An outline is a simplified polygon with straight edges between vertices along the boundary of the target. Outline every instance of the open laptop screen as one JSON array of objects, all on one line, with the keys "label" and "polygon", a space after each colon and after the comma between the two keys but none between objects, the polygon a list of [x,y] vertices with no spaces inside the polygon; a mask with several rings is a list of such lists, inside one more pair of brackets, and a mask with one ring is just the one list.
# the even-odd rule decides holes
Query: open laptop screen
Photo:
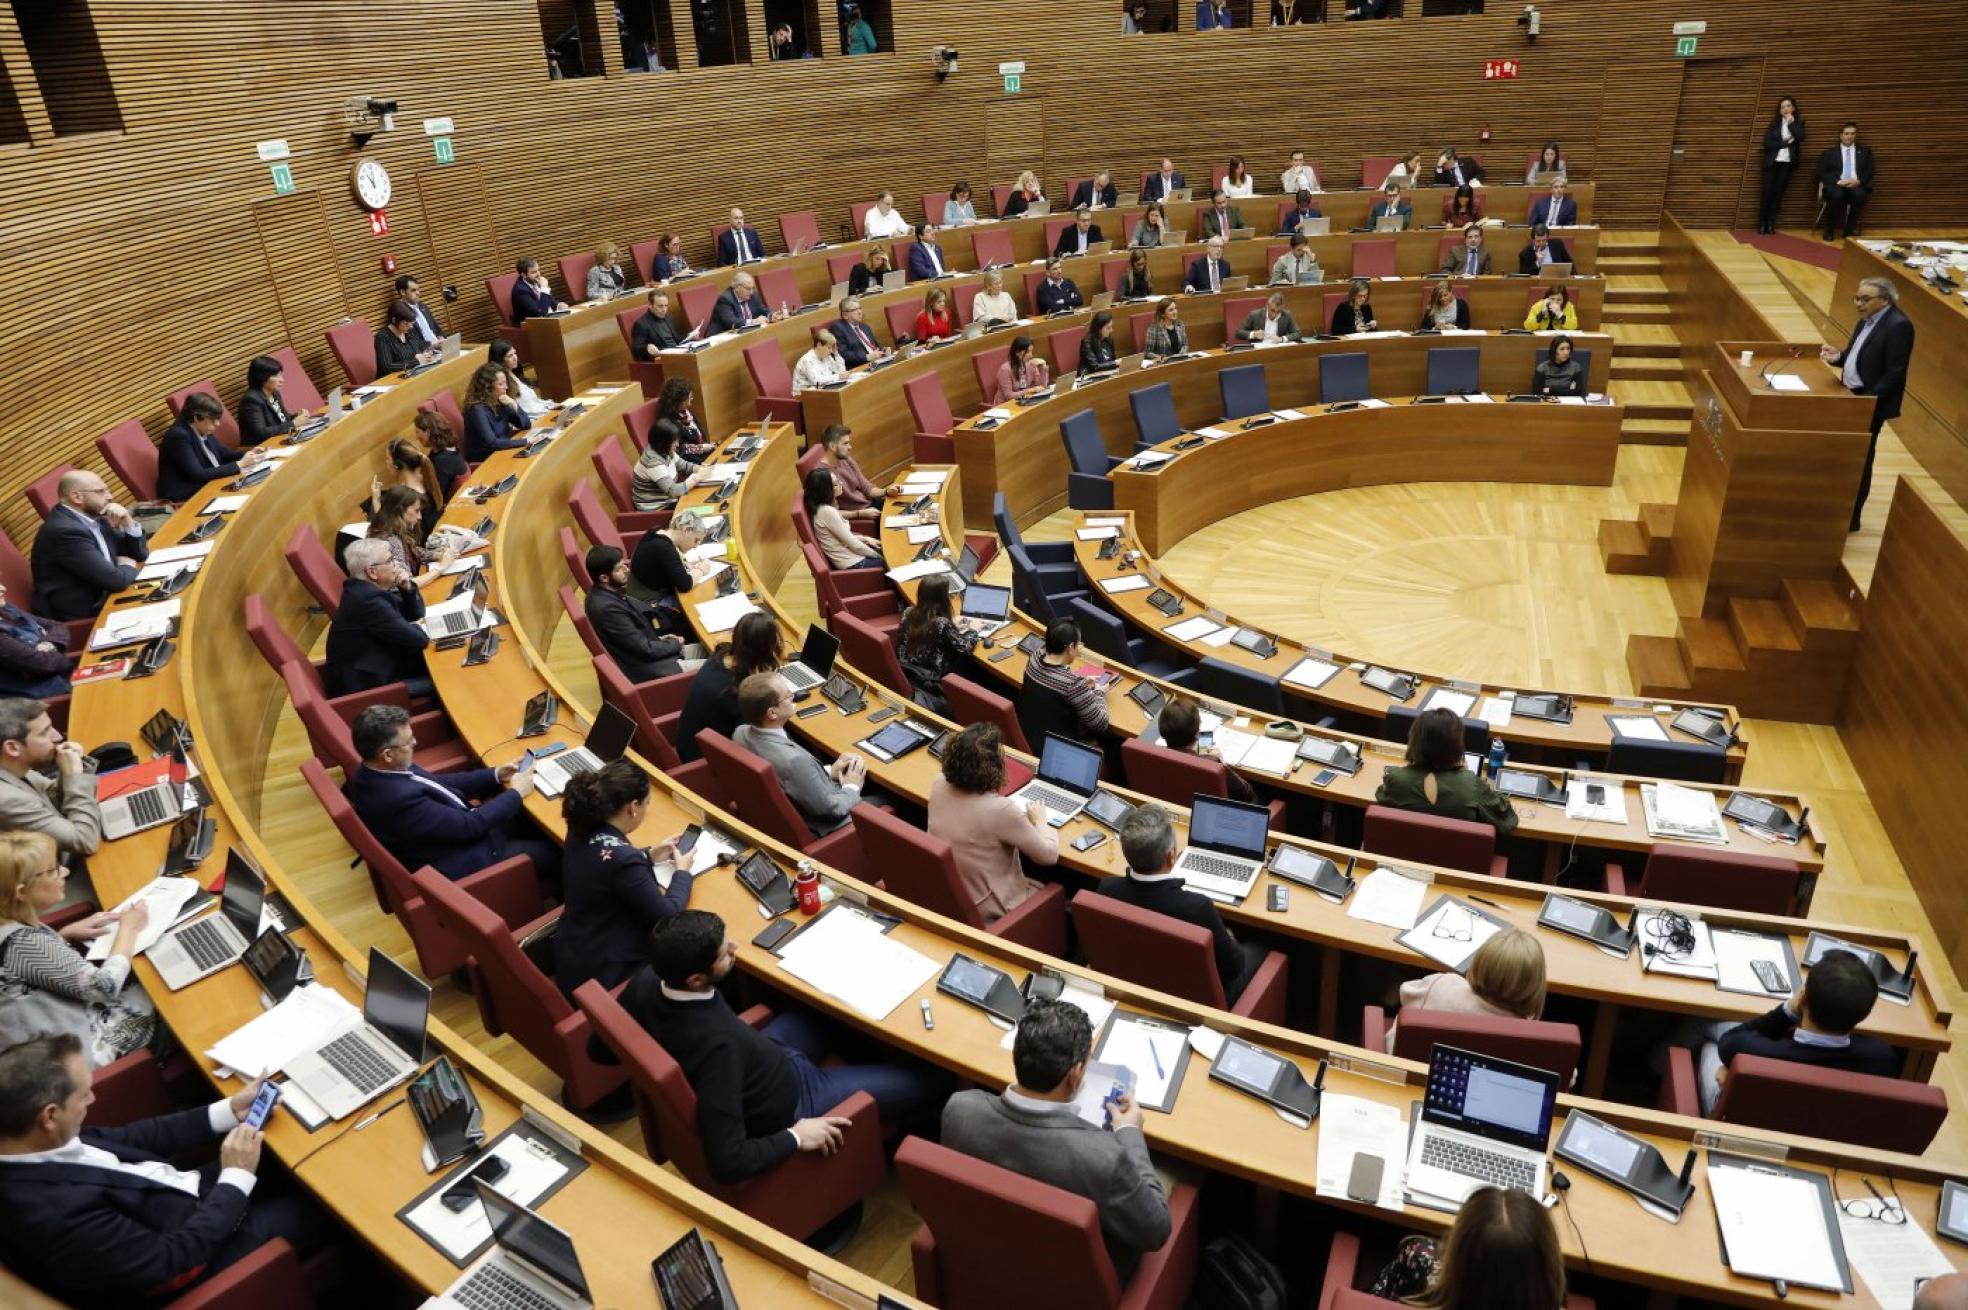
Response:
[{"label": "open laptop screen", "polygon": [[259,872],[248,863],[237,847],[228,850],[224,886],[221,896],[221,910],[250,944],[257,936],[264,893],[264,882]]},{"label": "open laptop screen", "polygon": [[1010,612],[1011,589],[983,584],[974,584],[963,593],[962,612],[965,616],[990,621],[1006,620]]},{"label": "open laptop screen", "polygon": [[636,727],[634,720],[614,705],[604,704],[598,712],[583,745],[597,758],[605,763],[622,758],[634,738]]},{"label": "open laptop screen", "polygon": [[818,625],[809,625],[799,660],[807,668],[821,678],[828,677],[839,648],[839,640]]},{"label": "open laptop screen", "polygon": [[1264,856],[1269,811],[1267,807],[1248,805],[1200,795],[1193,798],[1189,834],[1190,845],[1258,861]]},{"label": "open laptop screen", "polygon": [[429,986],[378,949],[371,947],[364,1003],[364,1019],[414,1061],[421,1062],[431,993]]},{"label": "open laptop screen", "polygon": [[1427,1121],[1541,1152],[1547,1146],[1558,1081],[1557,1074],[1439,1044],[1432,1050],[1424,1110]]},{"label": "open laptop screen", "polygon": [[1040,756],[1039,776],[1046,781],[1067,787],[1083,795],[1092,793],[1098,785],[1099,770],[1102,758],[1101,752],[1057,735],[1048,734]]},{"label": "open laptop screen", "polygon": [[524,1207],[513,1202],[482,1181],[473,1180],[491,1227],[493,1238],[500,1248],[575,1292],[584,1300],[589,1299],[589,1292],[572,1242],[566,1233]]}]

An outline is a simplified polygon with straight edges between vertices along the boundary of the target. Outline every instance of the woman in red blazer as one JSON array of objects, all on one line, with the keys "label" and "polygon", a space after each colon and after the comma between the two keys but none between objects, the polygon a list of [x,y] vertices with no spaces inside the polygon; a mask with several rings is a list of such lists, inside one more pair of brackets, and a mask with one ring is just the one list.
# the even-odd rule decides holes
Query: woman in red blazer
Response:
[{"label": "woman in red blazer", "polygon": [[925,298],[924,306],[916,318],[915,335],[919,342],[951,337],[953,331],[948,291],[940,287],[931,290]]}]

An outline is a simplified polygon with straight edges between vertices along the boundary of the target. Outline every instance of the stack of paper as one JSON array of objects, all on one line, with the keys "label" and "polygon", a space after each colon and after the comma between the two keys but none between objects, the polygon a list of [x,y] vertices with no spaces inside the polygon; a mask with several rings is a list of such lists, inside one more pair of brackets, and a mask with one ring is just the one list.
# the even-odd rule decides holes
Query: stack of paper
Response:
[{"label": "stack of paper", "polygon": [[937,962],[884,934],[882,922],[842,902],[794,936],[780,955],[780,965],[789,973],[872,1019],[880,1022],[940,971]]},{"label": "stack of paper", "polygon": [[182,597],[174,597],[168,600],[133,606],[125,609],[105,611],[90,637],[89,649],[98,650],[139,641],[146,641],[165,635],[173,621],[180,616]]},{"label": "stack of paper", "polygon": [[1279,777],[1287,777],[1296,766],[1296,742],[1223,727],[1215,730],[1216,750],[1223,763],[1234,768],[1245,768]]},{"label": "stack of paper", "polygon": [[1148,588],[1151,584],[1147,577],[1139,573],[1128,573],[1116,577],[1100,580],[1099,586],[1109,594],[1116,594]]},{"label": "stack of paper", "polygon": [[1425,957],[1459,973],[1483,944],[1505,926],[1451,897],[1444,897],[1435,909],[1403,936],[1403,944]]},{"label": "stack of paper", "polygon": [[217,1042],[206,1053],[218,1065],[249,1079],[278,1070],[300,1055],[316,1048],[362,1024],[361,1012],[338,993],[323,984],[296,987],[284,1000]]},{"label": "stack of paper", "polygon": [[1567,781],[1566,817],[1571,818],[1623,824],[1628,821],[1625,786],[1609,781],[1596,784],[1602,787],[1604,797],[1596,804],[1587,799],[1587,788],[1593,781],[1586,778],[1572,778]]},{"label": "stack of paper", "polygon": [[951,571],[951,563],[941,556],[925,560],[909,562],[887,571],[887,577],[898,583],[906,582],[935,573]]},{"label": "stack of paper", "polygon": [[1422,710],[1441,708],[1447,709],[1459,716],[1465,716],[1475,705],[1477,697],[1473,694],[1445,687],[1436,687],[1430,691],[1423,701],[1421,706]]},{"label": "stack of paper", "polygon": [[931,523],[906,528],[906,541],[912,545],[920,545],[927,542],[941,539],[942,531],[940,525]]},{"label": "stack of paper", "polygon": [[1171,625],[1162,631],[1173,640],[1190,641],[1198,640],[1219,630],[1221,626],[1202,616],[1195,616]]},{"label": "stack of paper", "polygon": [[149,565],[180,565],[187,561],[201,559],[210,554],[216,544],[213,540],[169,546],[152,550],[145,561]]},{"label": "stack of paper", "polygon": [[1728,837],[1712,793],[1663,782],[1640,785],[1644,818],[1650,835],[1675,840],[1727,845]]},{"label": "stack of paper", "polygon": [[[141,901],[147,905],[149,917],[145,927],[136,940],[134,948],[135,954],[146,951],[177,923],[184,908],[202,890],[193,879],[181,877],[160,877],[140,888],[114,908],[119,915]],[[113,930],[90,941],[87,956],[92,962],[107,959],[115,934]]]},{"label": "stack of paper", "polygon": [[742,592],[736,592],[728,596],[719,597],[703,602],[697,608],[697,620],[707,634],[713,635],[731,630],[744,615],[756,611],[758,607]]},{"label": "stack of paper", "polygon": [[1839,1225],[1846,1252],[1857,1273],[1884,1310],[1911,1310],[1918,1281],[1954,1272],[1953,1265],[1918,1223],[1894,1224],[1840,1213]]},{"label": "stack of paper", "polygon": [[932,470],[916,469],[907,474],[902,484],[905,489],[905,494],[912,499],[942,486],[949,476],[949,470]]},{"label": "stack of paper", "polygon": [[1355,1157],[1363,1153],[1382,1160],[1379,1193],[1373,1204],[1395,1211],[1403,1210],[1403,1177],[1408,1146],[1405,1119],[1398,1107],[1326,1090],[1321,1097],[1317,1151],[1315,1195],[1326,1197],[1346,1197]]},{"label": "stack of paper", "polygon": [[1720,1166],[1711,1158],[1707,1174],[1726,1259],[1737,1276],[1785,1281],[1796,1285],[1838,1289],[1845,1285],[1820,1189],[1807,1177],[1755,1167]]},{"label": "stack of paper", "polygon": [[1419,877],[1412,877],[1388,865],[1374,870],[1361,879],[1347,909],[1348,916],[1406,931],[1412,928],[1420,912],[1428,883]]},{"label": "stack of paper", "polygon": [[1083,541],[1096,541],[1119,537],[1120,531],[1119,527],[1110,526],[1108,527],[1084,527],[1076,530],[1077,539]]}]

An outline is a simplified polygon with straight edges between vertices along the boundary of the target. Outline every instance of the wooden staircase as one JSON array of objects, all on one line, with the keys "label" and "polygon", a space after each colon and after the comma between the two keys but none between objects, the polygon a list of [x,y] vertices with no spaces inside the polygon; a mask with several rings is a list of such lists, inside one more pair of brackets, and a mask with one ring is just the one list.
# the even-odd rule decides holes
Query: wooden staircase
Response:
[{"label": "wooden staircase", "polygon": [[1731,597],[1722,617],[1681,618],[1674,637],[1629,635],[1626,655],[1629,672],[1640,697],[1733,703],[1747,716],[1820,723],[1834,722],[1858,634],[1860,613],[1842,585],[1826,579],[1785,579],[1775,599]]},{"label": "wooden staircase", "polygon": [[1613,337],[1615,346],[1608,391],[1626,407],[1621,440],[1629,444],[1685,445],[1693,404],[1681,380],[1680,343],[1671,326],[1667,290],[1659,272],[1658,245],[1653,234],[1637,234],[1630,238],[1608,232],[1602,241],[1599,268],[1606,281],[1603,329]]}]

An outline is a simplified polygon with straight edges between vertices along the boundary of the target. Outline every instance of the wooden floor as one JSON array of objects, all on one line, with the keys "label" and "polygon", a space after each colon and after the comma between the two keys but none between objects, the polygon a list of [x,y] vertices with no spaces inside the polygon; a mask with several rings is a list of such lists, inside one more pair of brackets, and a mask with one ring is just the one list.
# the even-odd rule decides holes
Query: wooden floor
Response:
[{"label": "wooden floor", "polygon": [[[1629,691],[1623,651],[1629,633],[1672,634],[1675,616],[1661,579],[1604,575],[1594,541],[1599,518],[1633,513],[1639,502],[1673,499],[1682,453],[1672,446],[1627,445],[1611,488],[1551,488],[1472,483],[1409,485],[1338,492],[1269,506],[1212,526],[1176,547],[1163,561],[1171,574],[1230,611],[1300,639],[1373,655],[1377,660],[1485,680],[1617,692]],[[1809,792],[1831,849],[1814,908],[1819,917],[1928,935],[1927,923],[1834,728],[1752,720],[1745,730],[1753,745],[1744,782]],[[259,826],[310,899],[357,945],[374,944],[415,965],[406,935],[377,906],[364,874],[305,788],[294,767],[306,753],[305,737],[290,710],[276,735]],[[1832,277],[1822,269],[1763,256],[1721,234],[1702,235],[1732,248],[1729,266],[1792,339],[1815,339]],[[848,1263],[905,1290],[913,1286],[907,1246],[916,1221],[893,1183],[871,1201],[860,1233],[843,1254]],[[541,1091],[556,1093],[558,1080],[510,1039],[486,1036],[471,998],[440,981],[435,1012]],[[572,630],[563,623],[548,654],[557,674],[590,703],[598,701],[588,660]],[[1889,503],[1891,477],[1922,473],[1890,431],[1882,445],[1873,504]],[[1968,1106],[1968,1053],[1959,1049],[1941,1061],[1936,1077],[1956,1107]],[[815,617],[812,583],[801,566],[784,581],[779,598],[796,617]],[[1956,1112],[1933,1145],[1934,1155],[1968,1162],[1968,1113]],[[1615,328],[1622,344],[1673,345],[1671,326],[1640,320]],[[1854,540],[1852,557],[1868,580],[1877,527]],[[1066,539],[1067,515],[1059,514],[1028,531],[1036,539]],[[1943,979],[1959,1009],[1959,989],[1938,950],[1921,959]],[[612,1130],[619,1141],[639,1147],[639,1132],[632,1122]],[[1617,236],[1644,244],[1644,233]]]}]

